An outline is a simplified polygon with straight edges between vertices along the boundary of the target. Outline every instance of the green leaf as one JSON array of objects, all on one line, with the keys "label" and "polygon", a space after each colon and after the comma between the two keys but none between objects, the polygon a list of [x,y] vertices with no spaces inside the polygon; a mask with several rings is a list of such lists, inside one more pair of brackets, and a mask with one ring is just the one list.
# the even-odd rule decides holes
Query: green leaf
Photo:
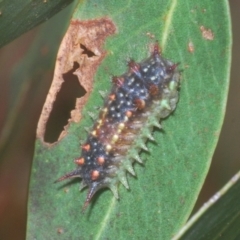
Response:
[{"label": "green leaf", "polygon": [[[208,170],[213,153],[218,140],[224,116],[228,89],[231,51],[231,40],[229,10],[227,1],[218,2],[205,0],[198,3],[191,1],[163,0],[137,1],[114,1],[106,0],[101,2],[92,0],[80,4],[73,17],[82,20],[107,17],[115,23],[118,31],[113,37],[109,37],[105,44],[105,49],[109,53],[100,66],[95,77],[94,89],[83,111],[83,118],[80,123],[71,123],[64,138],[56,144],[49,146],[44,145],[39,138],[36,142],[35,157],[33,165],[30,188],[27,239],[90,239],[170,239],[186,221],[193,207]],[[96,106],[101,106],[103,102],[97,90],[110,89],[109,73],[119,75],[126,71],[126,60],[130,58],[140,61],[150,55],[147,47],[157,39],[160,43],[165,57],[175,62],[179,62],[182,70],[182,81],[180,93],[180,99],[176,111],[168,118],[162,122],[163,131],[155,131],[154,136],[157,143],[148,143],[150,154],[141,153],[145,165],[134,164],[137,177],[128,176],[130,192],[120,186],[120,200],[116,201],[109,189],[99,192],[94,198],[86,213],[82,215],[81,208],[86,196],[86,191],[78,192],[79,181],[72,181],[57,185],[52,184],[57,178],[65,173],[74,169],[73,159],[79,156],[80,152],[79,141],[85,139],[86,135],[84,128],[93,124],[87,114],[88,111],[94,112]]]},{"label": "green leaf", "polygon": [[194,215],[191,218],[188,222],[174,238],[174,240],[180,239],[183,240],[188,240],[194,239],[199,240],[226,239],[230,240],[239,239],[240,233],[239,223],[240,221],[240,200],[239,202],[240,194],[240,172],[239,172],[218,192]]},{"label": "green leaf", "polygon": [[31,1],[21,0],[11,0],[9,1],[0,1],[0,31],[1,35],[0,42],[0,47],[8,43],[16,38],[22,34],[28,31],[34,27],[50,18],[69,4],[74,0],[53,0],[55,1],[47,0],[38,1],[36,0]]}]

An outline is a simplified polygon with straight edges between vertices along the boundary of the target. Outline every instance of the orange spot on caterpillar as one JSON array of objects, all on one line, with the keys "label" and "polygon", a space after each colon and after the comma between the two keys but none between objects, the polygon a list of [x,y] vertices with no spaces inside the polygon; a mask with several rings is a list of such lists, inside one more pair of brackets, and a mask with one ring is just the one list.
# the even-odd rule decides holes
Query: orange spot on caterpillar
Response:
[{"label": "orange spot on caterpillar", "polygon": [[116,99],[116,95],[115,94],[111,94],[110,96],[109,94],[109,99],[113,101],[114,100]]},{"label": "orange spot on caterpillar", "polygon": [[99,165],[103,165],[105,162],[105,161],[104,157],[99,157],[98,156],[97,161]]},{"label": "orange spot on caterpillar", "polygon": [[79,165],[83,165],[85,163],[85,159],[83,158],[78,158],[80,159],[75,159],[74,162]]},{"label": "orange spot on caterpillar", "polygon": [[89,151],[91,147],[90,146],[89,144],[85,144],[87,145],[83,145],[82,148],[84,150]]},{"label": "orange spot on caterpillar", "polygon": [[136,105],[137,109],[141,110],[144,109],[146,104],[144,100],[142,99],[135,99],[134,102]]},{"label": "orange spot on caterpillar", "polygon": [[100,172],[96,170],[93,170],[91,174],[91,179],[93,180],[97,180],[99,177],[100,176]]},{"label": "orange spot on caterpillar", "polygon": [[126,114],[125,115],[129,118],[132,116],[132,112],[130,111],[126,111]]}]

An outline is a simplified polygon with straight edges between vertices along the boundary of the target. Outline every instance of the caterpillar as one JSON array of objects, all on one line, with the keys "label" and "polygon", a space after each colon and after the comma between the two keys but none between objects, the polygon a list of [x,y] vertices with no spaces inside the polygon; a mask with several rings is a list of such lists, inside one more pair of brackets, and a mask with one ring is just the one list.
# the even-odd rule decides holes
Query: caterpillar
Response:
[{"label": "caterpillar", "polygon": [[88,136],[86,141],[82,146],[81,156],[74,160],[77,168],[59,178],[56,182],[71,178],[78,177],[82,179],[80,190],[88,186],[88,193],[82,210],[85,210],[94,195],[100,189],[109,187],[118,200],[118,186],[121,182],[128,190],[129,186],[126,176],[127,171],[134,176],[133,162],[136,161],[142,163],[139,153],[142,149],[148,151],[146,141],[149,139],[154,141],[152,133],[154,127],[161,128],[159,120],[168,116],[176,107],[178,100],[178,92],[180,85],[180,73],[177,67],[178,65],[162,57],[159,45],[155,43],[150,57],[139,63],[132,60],[128,62],[128,71],[120,76],[112,78],[112,87],[109,94],[105,99],[104,104],[100,111],[99,116]]}]

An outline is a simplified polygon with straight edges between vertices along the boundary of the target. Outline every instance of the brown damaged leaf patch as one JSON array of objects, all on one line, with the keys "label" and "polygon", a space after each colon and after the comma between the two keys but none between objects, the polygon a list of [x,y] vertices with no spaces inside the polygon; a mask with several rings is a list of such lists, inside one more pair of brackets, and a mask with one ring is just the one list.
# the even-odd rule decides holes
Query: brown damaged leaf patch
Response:
[{"label": "brown damaged leaf patch", "polygon": [[211,40],[210,41],[214,40],[214,34],[211,29],[208,29],[203,26],[200,26],[200,30],[202,34],[202,37],[207,40]]},{"label": "brown damaged leaf patch", "polygon": [[[60,90],[63,82],[64,82],[63,75],[73,69],[74,63],[78,63],[79,66],[74,73],[78,78],[79,83],[86,90],[86,94],[82,97],[76,99],[75,109],[71,113],[71,118],[69,121],[79,122],[81,119],[81,112],[93,88],[93,81],[98,67],[106,55],[108,53],[102,49],[106,38],[116,32],[116,27],[110,19],[106,18],[102,18],[100,19],[84,21],[75,20],[71,21],[70,25],[63,39],[58,52],[52,84],[43,107],[41,115],[38,123],[37,132],[37,138],[41,139],[44,144],[44,136],[46,129],[46,125],[53,107],[57,94]],[[66,125],[57,141],[59,141],[62,137],[66,135]]]}]

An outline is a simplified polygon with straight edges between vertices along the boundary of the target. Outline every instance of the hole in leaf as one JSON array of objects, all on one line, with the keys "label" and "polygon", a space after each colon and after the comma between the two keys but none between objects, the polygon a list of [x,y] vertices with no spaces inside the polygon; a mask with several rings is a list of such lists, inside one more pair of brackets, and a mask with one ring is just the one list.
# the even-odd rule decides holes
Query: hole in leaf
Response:
[{"label": "hole in leaf", "polygon": [[68,119],[70,119],[70,112],[75,109],[76,98],[84,96],[86,92],[85,90],[79,83],[77,76],[72,73],[80,66],[77,62],[74,62],[73,68],[68,72],[63,75],[64,82],[63,83],[54,103],[53,108],[50,114],[48,121],[46,125],[46,129],[44,137],[44,142],[52,143],[57,141],[61,133],[64,129],[64,126],[68,124]]},{"label": "hole in leaf", "polygon": [[89,58],[97,55],[93,54],[95,53],[93,52],[87,48],[87,47],[82,44],[80,44],[80,48],[84,50],[82,53],[82,54],[86,54]]}]

